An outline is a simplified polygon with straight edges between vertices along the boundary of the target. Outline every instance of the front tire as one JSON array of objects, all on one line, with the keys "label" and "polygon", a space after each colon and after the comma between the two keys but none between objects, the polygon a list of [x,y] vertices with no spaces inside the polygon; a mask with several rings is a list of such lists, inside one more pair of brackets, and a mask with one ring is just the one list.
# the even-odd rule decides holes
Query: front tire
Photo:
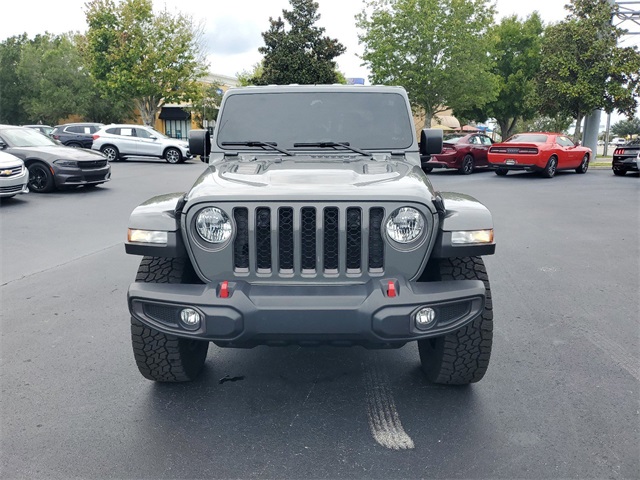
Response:
[{"label": "front tire", "polygon": [[474,169],[474,160],[472,155],[468,154],[463,158],[463,161],[460,169],[458,169],[458,172],[463,175],[468,175],[472,173]]},{"label": "front tire", "polygon": [[556,156],[552,156],[548,161],[544,169],[542,170],[541,175],[546,178],[552,178],[556,174],[558,161]]},{"label": "front tire", "polygon": [[438,280],[480,280],[484,282],[486,299],[483,313],[470,323],[460,329],[441,337],[432,338],[418,341],[418,346],[422,370],[429,380],[438,384],[461,385],[477,382],[483,378],[488,368],[492,348],[493,330],[493,315],[491,291],[488,276],[483,262],[480,257],[462,257],[439,260],[438,266]]},{"label": "front tire", "polygon": [[182,161],[182,156],[181,151],[175,148],[168,148],[165,152],[164,157],[167,162],[171,164],[175,164],[183,162]]},{"label": "front tire", "polygon": [[579,174],[584,174],[587,172],[589,165],[589,156],[585,155],[580,165],[580,166],[575,169],[575,172]]},{"label": "front tire", "polygon": [[33,162],[28,166],[29,174],[29,178],[28,182],[29,190],[38,193],[47,193],[53,191],[55,187],[54,179],[53,175],[48,166],[40,162]]},{"label": "front tire", "polygon": [[[200,374],[207,356],[209,342],[178,337],[160,332],[131,317],[131,337],[135,361],[140,372],[147,379],[159,382],[181,382],[192,381]],[[178,258],[143,257],[136,278],[136,282],[155,283],[191,283],[197,281],[196,276],[188,259]]]}]

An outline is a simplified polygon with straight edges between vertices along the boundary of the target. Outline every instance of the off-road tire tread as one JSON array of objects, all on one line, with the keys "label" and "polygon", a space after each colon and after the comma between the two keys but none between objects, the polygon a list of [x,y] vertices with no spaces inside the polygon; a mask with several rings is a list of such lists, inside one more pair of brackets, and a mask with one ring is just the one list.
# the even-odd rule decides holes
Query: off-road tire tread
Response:
[{"label": "off-road tire tread", "polygon": [[491,291],[488,277],[484,263],[480,257],[461,257],[457,258],[442,259],[439,264],[440,280],[482,280],[485,286],[486,301],[483,313],[469,324],[462,328],[444,336],[433,339],[422,340],[418,342],[421,362],[423,371],[432,382],[441,384],[460,385],[477,382],[483,378],[488,368],[491,353],[493,336],[493,312]]},{"label": "off-road tire tread", "polygon": [[[158,331],[131,317],[131,333],[134,356],[139,371],[145,378],[160,382],[184,382],[194,380],[200,372],[204,364],[207,354],[209,342],[186,339]],[[136,282],[155,283],[189,283],[195,275],[188,259],[178,258],[143,257],[136,278]]]}]

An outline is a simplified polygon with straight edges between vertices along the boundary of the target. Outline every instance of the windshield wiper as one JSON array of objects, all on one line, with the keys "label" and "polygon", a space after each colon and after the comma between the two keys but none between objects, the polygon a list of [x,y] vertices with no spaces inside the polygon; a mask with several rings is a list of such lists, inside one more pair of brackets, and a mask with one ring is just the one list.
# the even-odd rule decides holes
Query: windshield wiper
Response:
[{"label": "windshield wiper", "polygon": [[230,141],[228,142],[221,142],[221,146],[240,146],[257,147],[270,148],[277,151],[290,156],[294,155],[293,153],[285,149],[277,147],[277,142],[249,141]]},{"label": "windshield wiper", "polygon": [[323,148],[338,147],[342,147],[365,156],[372,156],[372,154],[363,150],[350,146],[350,142],[341,142],[325,141],[323,142],[301,143],[294,143],[292,147],[319,147]]}]

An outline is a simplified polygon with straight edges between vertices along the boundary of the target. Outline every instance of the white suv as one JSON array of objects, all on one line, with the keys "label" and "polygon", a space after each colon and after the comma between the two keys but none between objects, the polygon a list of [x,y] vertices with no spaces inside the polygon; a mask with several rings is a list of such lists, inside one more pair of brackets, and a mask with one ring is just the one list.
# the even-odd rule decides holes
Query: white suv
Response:
[{"label": "white suv", "polygon": [[153,157],[164,158],[168,163],[177,164],[191,158],[187,141],[170,138],[150,127],[139,125],[119,124],[105,125],[93,135],[92,149],[101,151],[109,161],[115,161],[129,157]]}]

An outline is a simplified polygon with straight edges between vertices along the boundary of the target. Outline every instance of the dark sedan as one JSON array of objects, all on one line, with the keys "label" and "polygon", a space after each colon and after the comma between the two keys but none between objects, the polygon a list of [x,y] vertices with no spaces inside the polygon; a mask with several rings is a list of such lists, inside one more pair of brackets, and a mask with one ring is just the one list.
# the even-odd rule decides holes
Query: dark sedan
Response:
[{"label": "dark sedan", "polygon": [[436,155],[432,155],[430,160],[422,163],[423,170],[428,173],[434,168],[440,168],[457,169],[459,173],[467,175],[473,172],[476,167],[488,167],[487,153],[489,148],[493,142],[489,137],[481,133],[467,134],[462,133],[445,135],[441,154]]},{"label": "dark sedan", "polygon": [[29,180],[28,184],[30,191],[41,193],[50,192],[59,187],[94,186],[110,180],[110,166],[105,158],[101,153],[59,145],[49,138],[29,128],[5,125],[0,125],[0,150],[10,153],[23,160],[29,171]]}]

